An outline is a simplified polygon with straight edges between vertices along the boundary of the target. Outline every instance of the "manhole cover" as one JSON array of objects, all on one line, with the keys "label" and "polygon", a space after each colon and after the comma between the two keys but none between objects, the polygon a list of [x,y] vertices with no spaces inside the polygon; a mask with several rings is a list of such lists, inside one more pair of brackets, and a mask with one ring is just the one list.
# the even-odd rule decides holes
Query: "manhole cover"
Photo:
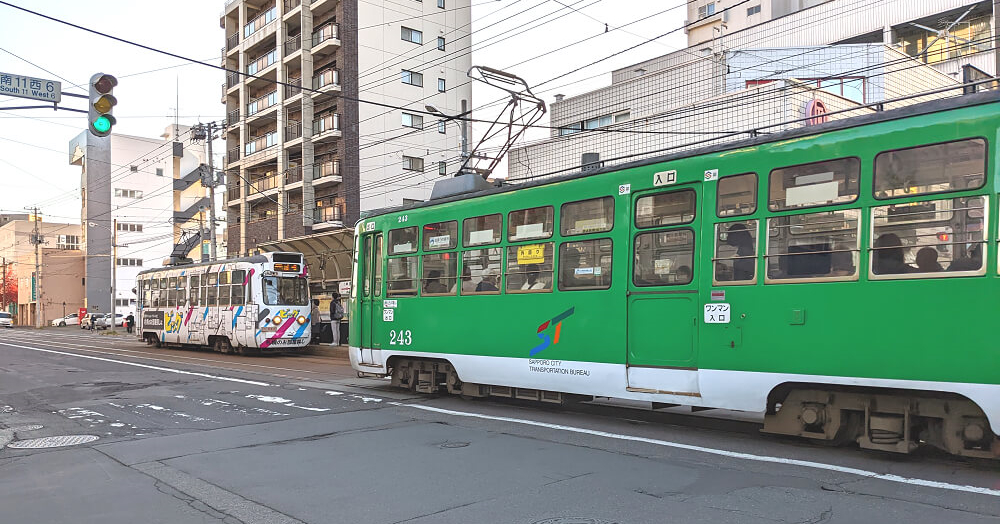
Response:
[{"label": "manhole cover", "polygon": [[618,524],[615,522],[602,519],[582,517],[557,517],[553,518],[549,518],[534,522],[533,524]]},{"label": "manhole cover", "polygon": [[42,425],[27,425],[23,426],[18,426],[9,429],[16,432],[33,431],[44,428]]},{"label": "manhole cover", "polygon": [[32,439],[22,440],[11,443],[6,447],[16,449],[32,449],[68,446],[83,444],[97,440],[100,437],[91,435],[65,435],[63,436],[55,436]]},{"label": "manhole cover", "polygon": [[442,448],[460,448],[469,446],[469,442],[447,442],[439,446]]}]

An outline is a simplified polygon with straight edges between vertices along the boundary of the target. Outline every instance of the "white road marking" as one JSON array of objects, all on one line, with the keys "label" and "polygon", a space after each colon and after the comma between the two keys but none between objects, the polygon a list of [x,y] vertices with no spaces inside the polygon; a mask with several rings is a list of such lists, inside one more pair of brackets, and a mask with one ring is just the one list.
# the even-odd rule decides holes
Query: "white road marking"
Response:
[{"label": "white road marking", "polygon": [[0,345],[15,347],[35,351],[102,361],[167,372],[213,379],[267,387],[275,386],[273,384],[262,382],[189,371],[137,363],[87,355],[83,355],[76,353],[52,350],[14,344],[4,342],[0,342]]},{"label": "white road marking", "polygon": [[288,407],[292,407],[304,410],[322,412],[330,411],[330,408],[317,408],[297,405],[293,401],[281,397],[257,395],[252,394],[250,395],[244,395],[248,398],[255,399],[262,402],[280,404]]},{"label": "white road marking", "polygon": [[660,446],[686,450],[750,461],[783,464],[837,472],[910,485],[1000,497],[1000,490],[968,485],[961,485],[884,473],[818,462],[738,452],[635,436],[619,434],[589,429],[508,417],[495,416],[450,410],[423,405],[392,403],[396,405],[448,415],[506,422],[621,440],[645,443]]}]

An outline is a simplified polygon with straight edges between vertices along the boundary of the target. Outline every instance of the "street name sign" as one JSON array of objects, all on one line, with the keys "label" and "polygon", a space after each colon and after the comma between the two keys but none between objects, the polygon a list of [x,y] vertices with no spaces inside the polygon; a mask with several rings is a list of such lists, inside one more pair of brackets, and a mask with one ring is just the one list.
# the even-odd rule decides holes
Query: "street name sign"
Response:
[{"label": "street name sign", "polygon": [[61,82],[31,77],[0,72],[0,94],[10,96],[39,100],[56,103],[61,102]]}]

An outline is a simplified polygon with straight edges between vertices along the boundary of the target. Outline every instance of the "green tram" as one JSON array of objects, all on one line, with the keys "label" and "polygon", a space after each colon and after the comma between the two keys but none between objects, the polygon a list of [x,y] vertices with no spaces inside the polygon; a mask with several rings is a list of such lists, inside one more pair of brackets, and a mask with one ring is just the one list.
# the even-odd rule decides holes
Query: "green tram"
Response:
[{"label": "green tram", "polygon": [[1000,451],[1000,345],[988,326],[1000,320],[997,230],[1000,93],[983,93],[936,101],[615,167],[503,187],[491,187],[377,212],[357,223],[354,279],[350,301],[352,367],[363,373],[392,376],[393,384],[427,393],[441,391],[475,397],[492,395],[554,402],[598,396],[651,401],[655,406],[676,405],[766,412],[764,431],[906,453],[925,443],[963,456],[996,457]]}]

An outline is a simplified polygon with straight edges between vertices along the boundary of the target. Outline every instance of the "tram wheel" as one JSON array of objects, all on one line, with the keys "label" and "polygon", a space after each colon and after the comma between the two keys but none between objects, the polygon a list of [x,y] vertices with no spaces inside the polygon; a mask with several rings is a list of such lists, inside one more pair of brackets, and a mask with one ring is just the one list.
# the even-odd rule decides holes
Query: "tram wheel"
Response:
[{"label": "tram wheel", "polygon": [[215,341],[214,348],[215,351],[226,354],[233,353],[233,349],[227,337],[217,337]]},{"label": "tram wheel", "polygon": [[148,345],[154,346],[156,348],[162,348],[162,344],[159,338],[154,334],[151,333],[146,335],[146,340]]}]

